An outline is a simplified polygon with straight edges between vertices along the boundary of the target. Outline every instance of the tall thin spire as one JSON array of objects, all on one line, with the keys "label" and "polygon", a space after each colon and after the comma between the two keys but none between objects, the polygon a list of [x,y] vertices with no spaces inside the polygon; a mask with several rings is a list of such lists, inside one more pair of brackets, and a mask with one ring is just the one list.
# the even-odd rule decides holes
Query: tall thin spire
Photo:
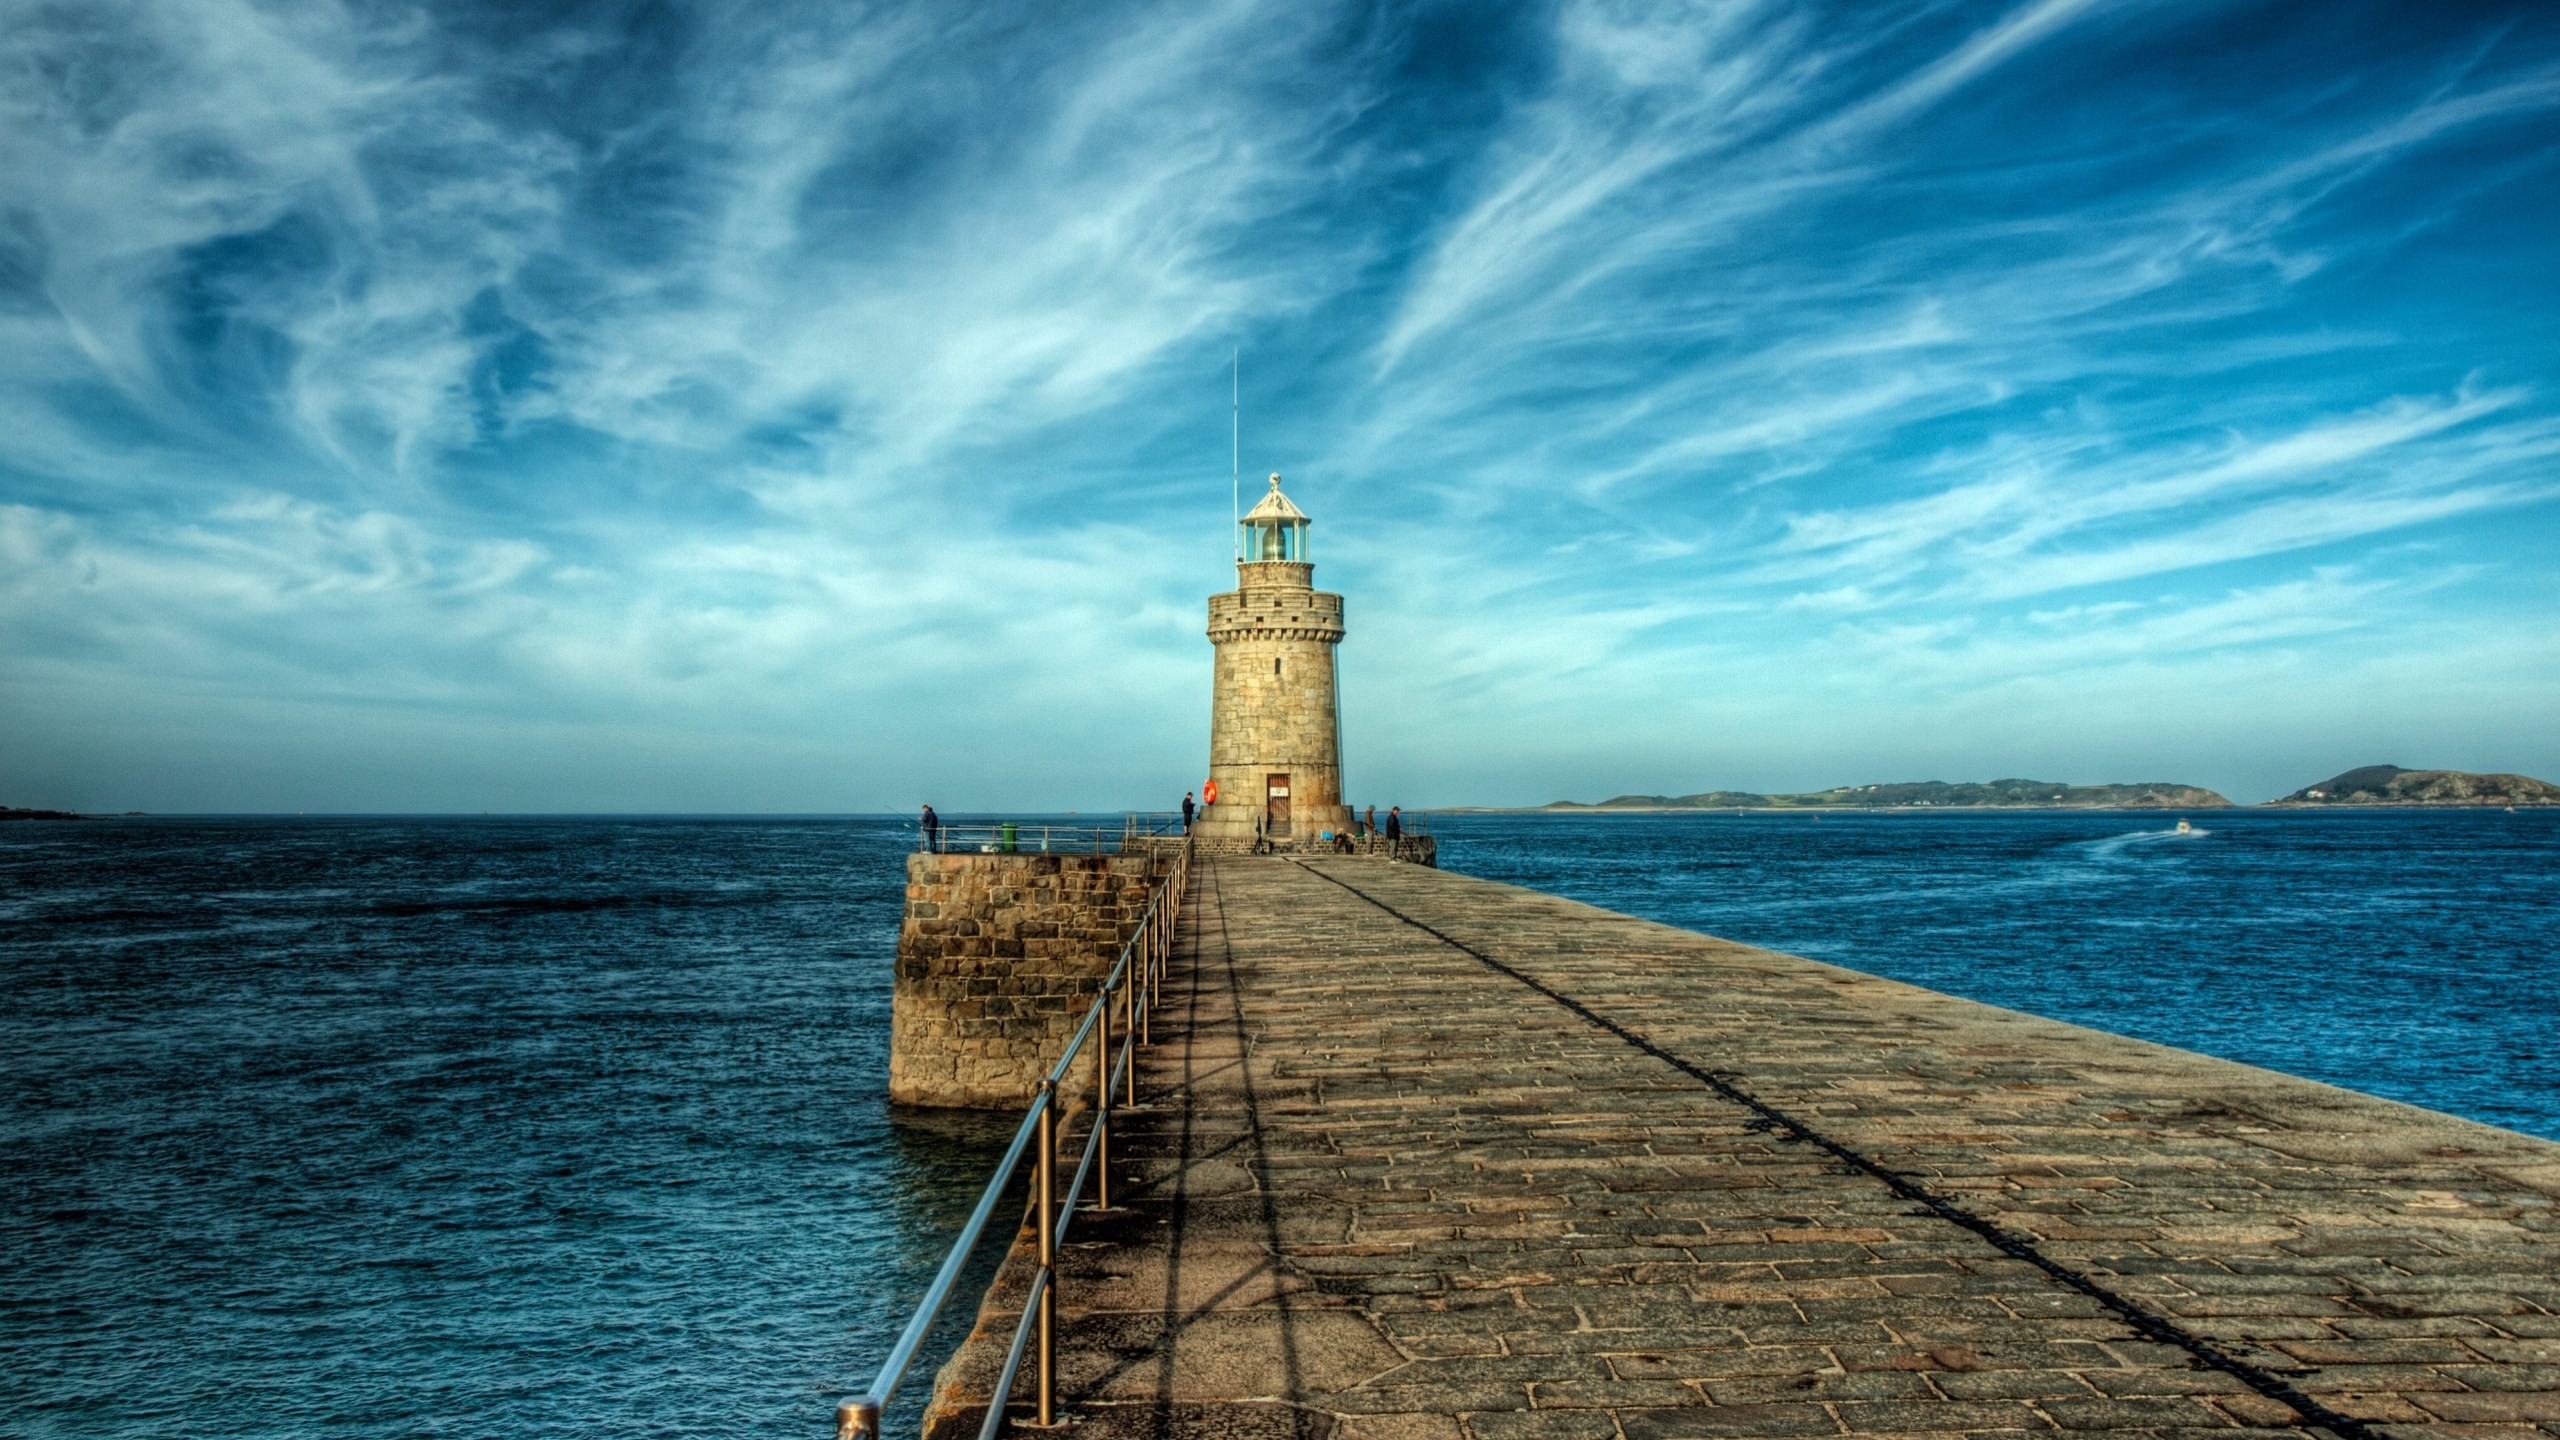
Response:
[{"label": "tall thin spire", "polygon": [[1240,344],[1231,354],[1231,511],[1231,538],[1237,560],[1241,562],[1240,497]]}]

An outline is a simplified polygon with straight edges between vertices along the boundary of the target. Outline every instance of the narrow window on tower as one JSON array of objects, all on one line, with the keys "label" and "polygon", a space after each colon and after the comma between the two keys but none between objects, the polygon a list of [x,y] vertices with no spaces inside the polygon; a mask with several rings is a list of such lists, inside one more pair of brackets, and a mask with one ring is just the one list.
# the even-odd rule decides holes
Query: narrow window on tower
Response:
[{"label": "narrow window on tower", "polygon": [[1275,676],[1281,675],[1281,660],[1275,657],[1274,664],[1274,672]]}]

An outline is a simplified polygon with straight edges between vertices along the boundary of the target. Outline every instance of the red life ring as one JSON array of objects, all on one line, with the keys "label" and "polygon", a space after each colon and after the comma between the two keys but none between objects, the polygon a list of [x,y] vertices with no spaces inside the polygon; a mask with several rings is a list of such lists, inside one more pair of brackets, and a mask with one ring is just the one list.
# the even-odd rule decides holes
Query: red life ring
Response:
[{"label": "red life ring", "polygon": [[1217,802],[1218,790],[1217,784],[1213,780],[1205,783],[1202,789],[1202,796],[1205,804],[1213,805]]}]

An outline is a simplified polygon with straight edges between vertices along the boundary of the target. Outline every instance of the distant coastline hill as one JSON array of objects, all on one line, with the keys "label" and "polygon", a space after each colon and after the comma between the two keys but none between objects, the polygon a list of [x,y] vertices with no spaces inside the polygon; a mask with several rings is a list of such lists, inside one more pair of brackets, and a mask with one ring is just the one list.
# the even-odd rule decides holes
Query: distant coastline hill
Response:
[{"label": "distant coastline hill", "polygon": [[2350,806],[2491,806],[2560,805],[2560,786],[2522,775],[2505,773],[2474,773],[2449,770],[2412,770],[2390,765],[2374,765],[2351,770],[2268,803],[2291,806],[2345,805]]},{"label": "distant coastline hill", "polygon": [[76,820],[88,818],[77,813],[42,809],[15,809],[0,805],[0,821],[21,820]]},{"label": "distant coastline hill", "polygon": [[1978,783],[1914,782],[1844,786],[1821,792],[1783,794],[1719,791],[1683,796],[1623,795],[1592,805],[1562,800],[1541,808],[1552,810],[1805,809],[1906,808],[2061,808],[2198,809],[2230,807],[2234,803],[2214,791],[2187,785],[2153,782],[2080,786],[2027,779],[2004,779]]}]

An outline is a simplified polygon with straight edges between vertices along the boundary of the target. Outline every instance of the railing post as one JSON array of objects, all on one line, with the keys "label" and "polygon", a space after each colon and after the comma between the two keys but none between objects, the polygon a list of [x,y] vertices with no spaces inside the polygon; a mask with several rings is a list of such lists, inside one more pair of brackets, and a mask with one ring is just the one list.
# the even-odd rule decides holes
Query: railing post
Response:
[{"label": "railing post", "polygon": [[[1123,1034],[1134,1037],[1137,1032],[1136,982],[1133,975],[1132,982],[1123,988]],[[1132,1107],[1136,1106],[1135,1089],[1136,1067],[1135,1047],[1133,1043],[1125,1076],[1122,1103]]]},{"label": "railing post", "polygon": [[1094,1156],[1096,1180],[1095,1208],[1106,1209],[1111,1207],[1110,1189],[1109,1125],[1111,1114],[1111,1091],[1110,1074],[1112,1025],[1110,988],[1107,981],[1105,991],[1100,998],[1094,1076]]},{"label": "railing post", "polygon": [[[1059,1423],[1058,1328],[1059,1175],[1062,1085],[1064,1066],[1039,1080],[1031,1108],[1019,1125],[1001,1163],[922,1303],[910,1319],[869,1391],[836,1407],[838,1440],[881,1440],[882,1412],[909,1369],[980,1237],[1020,1175],[1020,1159],[1026,1149],[1034,1151],[1032,1219],[1037,1228],[1036,1298],[1027,1308],[1007,1349],[1000,1394],[990,1398],[987,1433],[1002,1430],[1021,1364],[1037,1346],[1036,1424],[1046,1427]],[[1142,911],[1140,926],[1116,961],[1117,984],[1107,978],[1083,1033],[1096,1038],[1094,1129],[1085,1136],[1087,1157],[1098,1166],[1095,1208],[1110,1208],[1110,1133],[1116,1110],[1110,1065],[1126,1062],[1130,1073],[1119,1105],[1136,1106],[1135,1069],[1166,976],[1193,848],[1186,837],[1165,881]],[[975,843],[942,826],[929,842],[936,851]],[[1084,1199],[1080,1182],[1066,1198],[1069,1212]],[[1117,1036],[1123,1055],[1113,1054],[1115,1000],[1120,1005]]]},{"label": "railing post", "polygon": [[1056,1081],[1044,1078],[1039,1087],[1038,1156],[1035,1179],[1037,1210],[1039,1275],[1047,1283],[1041,1284],[1037,1331],[1038,1367],[1035,1422],[1044,1427],[1054,1424],[1055,1396],[1056,1280],[1054,1272],[1056,1240],[1055,1226],[1056,1110]]}]

